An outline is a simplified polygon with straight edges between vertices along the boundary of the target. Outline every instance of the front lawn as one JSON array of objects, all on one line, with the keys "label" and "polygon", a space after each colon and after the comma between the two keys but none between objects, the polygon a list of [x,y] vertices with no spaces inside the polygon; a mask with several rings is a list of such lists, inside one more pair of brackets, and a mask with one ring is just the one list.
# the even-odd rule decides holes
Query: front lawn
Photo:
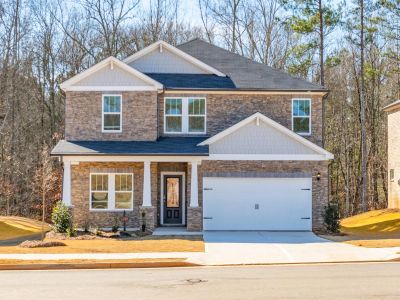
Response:
[{"label": "front lawn", "polygon": [[[0,216],[0,240],[5,240],[14,239],[26,236],[28,236],[40,233],[42,229],[42,225],[40,221],[35,220],[27,218],[20,217],[14,216]],[[50,226],[47,224],[45,224],[45,231],[50,230]]]},{"label": "front lawn", "polygon": [[342,235],[333,236],[331,235],[323,235],[323,237],[339,242],[343,242],[358,246],[378,248],[385,247],[400,247],[400,209],[384,209],[382,210],[377,210],[371,211],[350,217],[341,220],[340,225]]},{"label": "front lawn", "polygon": [[[152,236],[148,236],[131,238],[127,239],[116,239],[110,238],[106,239],[84,240],[59,240],[67,245],[65,246],[54,247],[46,248],[24,248],[17,246],[8,246],[0,247],[0,253],[73,253],[129,253],[152,252],[204,252],[204,244],[201,236]],[[56,240],[46,238],[46,240]]]}]

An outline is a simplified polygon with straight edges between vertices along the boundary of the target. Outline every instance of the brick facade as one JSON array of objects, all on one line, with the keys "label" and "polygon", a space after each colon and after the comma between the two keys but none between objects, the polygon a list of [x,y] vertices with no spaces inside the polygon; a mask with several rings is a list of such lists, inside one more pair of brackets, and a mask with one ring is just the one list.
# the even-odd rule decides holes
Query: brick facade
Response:
[{"label": "brick facade", "polygon": [[318,95],[302,94],[269,94],[246,94],[183,94],[159,94],[158,98],[159,112],[159,135],[164,135],[164,97],[206,97],[207,113],[207,135],[212,136],[233,125],[253,114],[259,112],[288,128],[292,130],[292,98],[311,98],[311,120],[312,128],[311,135],[304,137],[321,147],[323,143],[322,100],[322,96]]},{"label": "brick facade", "polygon": [[[388,175],[388,208],[400,208],[400,108],[399,108],[388,111]],[[394,175],[393,179],[390,178],[390,170],[393,170]]]},{"label": "brick facade", "polygon": [[119,93],[115,92],[110,94],[119,94],[122,95],[122,133],[102,133],[102,95],[111,93],[107,92],[66,92],[65,127],[65,139],[73,141],[102,141],[106,140],[129,141],[135,140],[137,141],[156,140],[158,135],[157,128],[157,91],[143,91],[139,92],[125,92]]},{"label": "brick facade", "polygon": [[[268,174],[279,174],[287,176],[298,173],[306,173],[312,175],[312,206],[313,212],[312,221],[314,230],[323,229],[323,212],[328,200],[328,161],[203,161],[198,170],[198,178],[199,208],[190,207],[190,163],[151,163],[152,207],[142,207],[143,179],[143,163],[81,163],[72,167],[72,199],[74,222],[75,226],[82,227],[89,225],[95,227],[113,227],[116,218],[121,220],[123,212],[95,212],[89,210],[89,172],[132,172],[134,176],[134,210],[126,213],[129,219],[128,228],[141,228],[142,224],[146,223],[146,229],[151,231],[160,223],[161,187],[161,172],[185,172],[185,198],[186,222],[188,231],[198,231],[202,229],[202,202],[202,175],[210,176],[210,174],[227,174],[232,176],[236,174],[255,173],[264,176]],[[318,181],[315,176],[319,172],[322,178]],[[141,213],[145,212],[144,219]]]}]

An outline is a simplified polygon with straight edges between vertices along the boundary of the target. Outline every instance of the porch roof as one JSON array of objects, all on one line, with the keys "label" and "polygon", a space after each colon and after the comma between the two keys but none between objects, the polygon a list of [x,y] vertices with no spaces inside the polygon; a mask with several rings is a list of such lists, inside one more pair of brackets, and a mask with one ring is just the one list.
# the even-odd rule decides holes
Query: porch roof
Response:
[{"label": "porch roof", "polygon": [[161,137],[156,141],[72,141],[60,140],[50,154],[54,156],[75,155],[141,155],[146,156],[157,155],[178,156],[183,155],[204,156],[208,156],[209,152],[208,146],[198,146],[198,144],[208,138],[206,137]]}]

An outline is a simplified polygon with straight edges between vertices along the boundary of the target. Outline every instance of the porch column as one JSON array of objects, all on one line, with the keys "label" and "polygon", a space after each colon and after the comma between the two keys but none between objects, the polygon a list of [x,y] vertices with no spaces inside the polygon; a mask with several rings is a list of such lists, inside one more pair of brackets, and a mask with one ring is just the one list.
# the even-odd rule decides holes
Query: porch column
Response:
[{"label": "porch column", "polygon": [[151,201],[151,162],[149,161],[145,161],[144,164],[143,184],[143,201],[142,206],[145,207],[150,207],[152,206]]},{"label": "porch column", "polygon": [[198,176],[197,172],[198,162],[191,162],[191,178],[190,197],[190,207],[198,207]]},{"label": "porch column", "polygon": [[64,167],[63,174],[63,185],[62,198],[62,202],[68,207],[72,205],[71,196],[71,162],[69,161],[64,161],[63,166]]}]

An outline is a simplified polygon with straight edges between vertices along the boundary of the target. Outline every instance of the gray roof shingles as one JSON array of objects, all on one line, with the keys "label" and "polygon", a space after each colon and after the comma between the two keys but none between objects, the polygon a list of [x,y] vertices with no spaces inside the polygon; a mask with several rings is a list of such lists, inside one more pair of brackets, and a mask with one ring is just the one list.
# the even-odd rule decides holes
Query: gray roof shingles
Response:
[{"label": "gray roof shingles", "polygon": [[170,89],[229,89],[234,89],[235,86],[232,80],[228,77],[223,77],[211,74],[186,74],[164,73],[146,73],[146,75],[159,82],[163,84],[165,88]]},{"label": "gray roof shingles", "polygon": [[230,77],[237,89],[250,90],[267,90],[290,91],[327,91],[325,87],[310,82],[299,78],[294,77],[284,72],[254,61],[199,39],[195,39],[176,47],[179,49],[207,64],[211,66]]},{"label": "gray roof shingles", "polygon": [[181,155],[196,156],[208,156],[208,146],[197,146],[200,142],[204,141],[207,137],[162,137],[155,141],[72,141],[60,140],[50,154],[55,156],[64,155],[138,155],[142,156],[147,155],[151,156],[158,155],[181,156]]}]

